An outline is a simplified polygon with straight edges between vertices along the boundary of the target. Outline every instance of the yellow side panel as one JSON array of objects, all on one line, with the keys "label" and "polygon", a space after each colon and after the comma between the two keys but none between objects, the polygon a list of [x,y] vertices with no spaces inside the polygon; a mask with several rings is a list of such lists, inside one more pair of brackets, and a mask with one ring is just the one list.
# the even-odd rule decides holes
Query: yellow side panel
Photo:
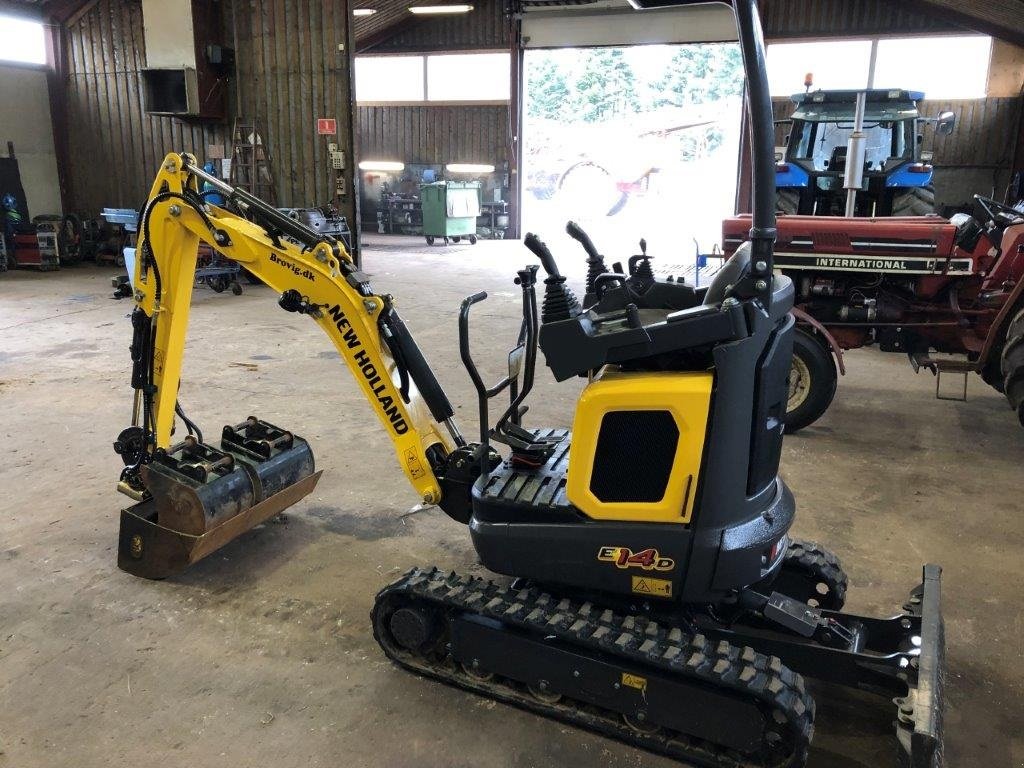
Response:
[{"label": "yellow side panel", "polygon": [[[600,378],[587,386],[579,399],[575,414],[566,489],[569,501],[589,517],[603,520],[688,523],[692,515],[701,463],[714,375],[710,372],[668,372],[628,373],[609,368]],[[603,502],[590,491],[591,477],[602,420],[607,413],[615,411],[667,411],[672,415],[679,432],[678,443],[663,498],[653,502]]]}]

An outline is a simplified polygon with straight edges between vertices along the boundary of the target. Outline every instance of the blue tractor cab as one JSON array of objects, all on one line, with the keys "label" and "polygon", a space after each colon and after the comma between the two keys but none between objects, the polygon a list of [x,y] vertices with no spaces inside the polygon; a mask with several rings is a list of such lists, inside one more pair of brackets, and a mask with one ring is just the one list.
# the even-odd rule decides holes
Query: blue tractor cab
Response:
[{"label": "blue tractor cab", "polygon": [[795,94],[791,99],[797,105],[790,121],[790,129],[776,167],[777,208],[781,213],[815,215],[844,215],[846,197],[844,178],[849,140],[853,133],[858,93],[866,93],[863,128],[865,151],[862,185],[857,193],[856,216],[909,216],[932,214],[935,202],[931,153],[921,151],[922,138],[921,129],[925,123],[935,123],[937,132],[945,134],[951,132],[955,117],[952,112],[945,112],[935,119],[920,116],[918,105],[925,95],[919,91],[873,89],[865,91],[851,90],[817,91]]}]

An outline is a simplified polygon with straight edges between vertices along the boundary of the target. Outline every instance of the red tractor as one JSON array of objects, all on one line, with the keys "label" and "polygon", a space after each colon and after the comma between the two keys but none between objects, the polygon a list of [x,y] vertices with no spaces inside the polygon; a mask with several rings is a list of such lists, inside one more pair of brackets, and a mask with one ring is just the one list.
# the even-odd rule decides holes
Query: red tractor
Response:
[{"label": "red tractor", "polygon": [[[837,372],[844,372],[842,350],[877,344],[882,351],[907,353],[915,370],[925,367],[934,372],[979,373],[985,382],[1004,394],[1024,426],[1024,212],[987,198],[976,196],[978,217],[960,213],[948,220],[935,216],[879,218],[845,218],[779,215],[775,268],[792,278],[797,293],[794,311],[798,321],[787,413],[787,431],[793,432],[814,422],[828,409],[837,388]],[[743,214],[723,222],[723,246],[729,255],[748,237],[750,217]],[[934,358],[933,353],[954,354],[957,358]]]}]

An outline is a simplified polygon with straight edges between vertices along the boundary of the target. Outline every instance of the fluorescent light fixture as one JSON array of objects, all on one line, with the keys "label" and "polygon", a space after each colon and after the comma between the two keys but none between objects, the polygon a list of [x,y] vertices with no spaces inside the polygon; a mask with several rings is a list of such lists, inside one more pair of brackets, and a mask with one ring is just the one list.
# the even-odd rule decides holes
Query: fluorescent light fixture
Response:
[{"label": "fluorescent light fixture", "polygon": [[374,15],[377,11],[376,9],[368,8],[357,8],[352,11],[354,17],[368,17]]},{"label": "fluorescent light fixture", "polygon": [[482,174],[493,173],[495,169],[494,165],[488,164],[456,163],[446,164],[445,168],[448,172],[455,173]]},{"label": "fluorescent light fixture", "polygon": [[474,6],[471,4],[449,4],[445,5],[432,5],[410,6],[409,11],[414,14],[456,14],[465,13],[473,10]]},{"label": "fluorescent light fixture", "polygon": [[393,172],[403,171],[405,167],[404,163],[396,161],[369,160],[359,162],[358,166],[361,171]]}]

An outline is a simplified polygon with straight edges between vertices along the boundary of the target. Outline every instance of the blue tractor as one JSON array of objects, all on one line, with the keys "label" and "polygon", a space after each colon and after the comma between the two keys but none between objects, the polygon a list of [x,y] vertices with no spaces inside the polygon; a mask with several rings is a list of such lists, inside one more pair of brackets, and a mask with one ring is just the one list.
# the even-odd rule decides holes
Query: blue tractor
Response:
[{"label": "blue tractor", "polygon": [[862,183],[857,192],[855,216],[922,216],[933,212],[935,200],[933,181],[932,152],[922,152],[923,124],[934,123],[937,134],[948,134],[953,130],[955,113],[945,111],[935,118],[922,117],[917,106],[925,94],[917,91],[873,89],[865,91],[849,90],[817,91],[796,94],[791,97],[797,106],[790,120],[790,129],[776,167],[777,209],[781,213],[813,215],[844,215],[847,194],[844,185],[848,149],[854,131],[857,94],[865,93],[863,129],[865,151]]}]

